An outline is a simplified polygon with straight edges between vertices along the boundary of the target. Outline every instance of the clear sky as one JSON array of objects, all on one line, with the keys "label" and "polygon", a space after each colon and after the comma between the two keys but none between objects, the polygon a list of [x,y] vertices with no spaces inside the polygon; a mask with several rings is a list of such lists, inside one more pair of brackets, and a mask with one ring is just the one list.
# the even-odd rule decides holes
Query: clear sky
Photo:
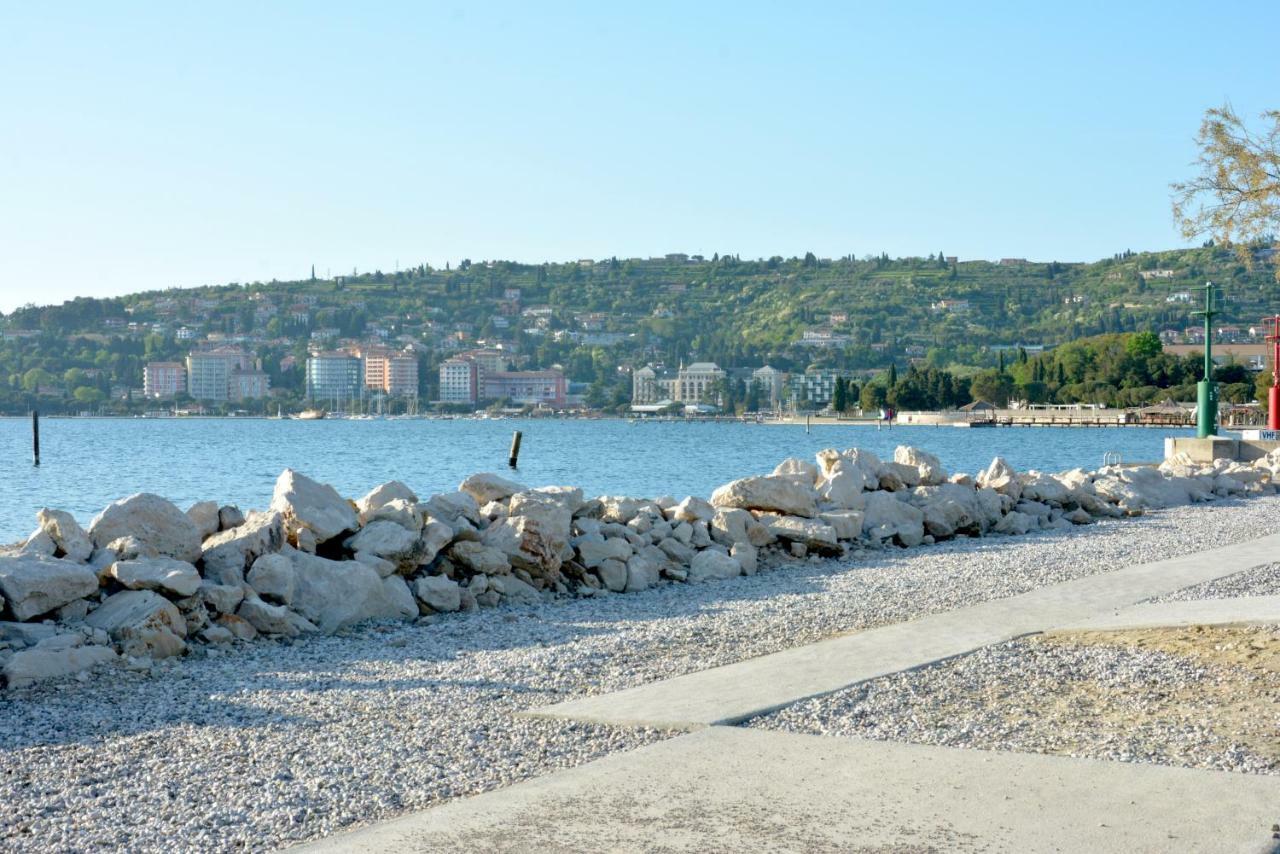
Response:
[{"label": "clear sky", "polygon": [[1120,250],[1181,246],[1170,216],[1168,182],[1190,174],[1195,132],[1204,109],[1228,99],[1245,115],[1280,106],[1280,3],[1174,3],[598,3],[51,3],[0,0],[0,308],[163,287],[304,277],[313,263],[322,274],[471,259],[559,260],[683,252],[838,256],[875,252],[1092,261]]}]

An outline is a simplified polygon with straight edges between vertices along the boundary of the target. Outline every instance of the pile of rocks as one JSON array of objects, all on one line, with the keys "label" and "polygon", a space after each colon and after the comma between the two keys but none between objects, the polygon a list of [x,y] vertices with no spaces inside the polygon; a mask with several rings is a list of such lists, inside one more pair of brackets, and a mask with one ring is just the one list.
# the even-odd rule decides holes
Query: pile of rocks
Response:
[{"label": "pile of rocks", "polygon": [[1280,454],[1246,465],[1231,462],[1199,467],[1182,457],[1157,467],[1105,468],[1097,472],[1018,473],[998,457],[979,476],[948,475],[934,455],[903,445],[887,463],[866,450],[822,450],[814,461],[786,459],[770,475],[743,478],[720,487],[707,499],[585,497],[579,488],[555,486],[532,489],[493,474],[473,474],[454,491],[422,500],[401,482],[386,482],[355,502],[291,469],[279,475],[269,509],[248,512],[203,501],[184,512],[158,495],[138,494],[107,506],[85,530],[65,511],[41,510],[38,529],[23,543],[0,550],[0,663],[7,686],[16,687],[117,661],[136,667],[187,651],[190,644],[226,644],[265,635],[283,637],[330,632],[369,619],[408,620],[424,615],[571,596],[640,591],[661,583],[706,581],[753,574],[763,565],[808,556],[837,556],[858,548],[909,547],[954,537],[1052,529],[1229,495],[1270,492],[1280,480]]}]

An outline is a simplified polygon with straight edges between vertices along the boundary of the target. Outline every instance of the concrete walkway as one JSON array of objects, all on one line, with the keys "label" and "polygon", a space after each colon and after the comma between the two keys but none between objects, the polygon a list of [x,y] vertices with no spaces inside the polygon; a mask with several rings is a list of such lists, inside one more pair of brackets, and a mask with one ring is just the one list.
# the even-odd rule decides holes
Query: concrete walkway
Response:
[{"label": "concrete walkway", "polygon": [[578,699],[529,711],[529,715],[619,725],[691,730],[711,725],[732,724],[779,709],[803,699],[837,691],[859,682],[926,665],[1017,637],[1097,618],[1144,600],[1275,561],[1280,551],[1280,535],[1270,535],[1252,541],[1172,559],[1120,569],[1041,588],[1028,593],[837,638],[614,693]]},{"label": "concrete walkway", "polygon": [[305,846],[311,852],[583,852],[612,851],[717,852],[831,852],[926,850],[1036,852],[1261,852],[1274,850],[1270,827],[1280,819],[1280,778],[1025,754],[998,753],[735,728],[713,727],[658,744]]},{"label": "concrete walkway", "polygon": [[1280,623],[1280,596],[1254,596],[1236,598],[1158,603],[1143,603],[1062,627],[1057,630],[1106,630],[1181,627],[1196,625],[1244,625],[1266,623]]}]

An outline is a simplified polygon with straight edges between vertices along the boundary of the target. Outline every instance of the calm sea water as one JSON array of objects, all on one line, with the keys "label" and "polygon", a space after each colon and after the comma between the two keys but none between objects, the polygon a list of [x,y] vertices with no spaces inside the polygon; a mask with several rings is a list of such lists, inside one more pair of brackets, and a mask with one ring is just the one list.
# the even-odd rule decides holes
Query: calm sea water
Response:
[{"label": "calm sea water", "polygon": [[977,472],[999,453],[1017,468],[1060,470],[1077,466],[1098,467],[1105,451],[1117,451],[1128,461],[1160,459],[1164,436],[1189,432],[1134,428],[1020,428],[966,429],[923,427],[814,426],[808,435],[802,426],[698,423],[631,423],[626,421],[472,420],[294,421],[215,419],[46,419],[41,423],[42,466],[31,466],[29,421],[0,418],[0,543],[18,540],[34,529],[34,513],[44,505],[69,510],[85,523],[108,502],[142,490],[162,494],[184,507],[204,498],[255,509],[268,505],[275,478],[284,467],[293,467],[356,498],[380,482],[398,478],[422,495],[454,489],[467,474],[489,470],[504,473],[512,430],[524,431],[520,470],[514,477],[530,485],[565,484],[582,486],[588,494],[707,496],[717,485],[747,474],[765,473],[787,456],[810,457],[823,447],[864,447],[888,458],[897,444],[914,444],[938,455],[949,471]]}]

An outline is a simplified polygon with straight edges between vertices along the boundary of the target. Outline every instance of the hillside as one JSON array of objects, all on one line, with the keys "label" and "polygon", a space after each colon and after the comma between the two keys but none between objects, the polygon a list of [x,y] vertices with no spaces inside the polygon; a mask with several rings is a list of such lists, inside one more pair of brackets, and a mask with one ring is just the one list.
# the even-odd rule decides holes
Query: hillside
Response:
[{"label": "hillside", "polygon": [[6,411],[24,410],[40,395],[85,408],[141,387],[142,365],[149,360],[179,359],[198,341],[238,340],[260,356],[279,395],[297,396],[305,352],[350,338],[416,345],[421,355],[421,395],[431,400],[436,366],[451,348],[502,343],[519,354],[522,368],[562,365],[572,382],[591,384],[595,403],[612,405],[626,400],[628,368],[647,362],[714,361],[727,368],[772,365],[796,371],[813,364],[856,371],[920,363],[965,374],[996,364],[996,345],[1053,346],[1090,335],[1147,330],[1173,335],[1192,325],[1198,295],[1187,291],[1209,279],[1225,287],[1220,325],[1248,327],[1280,308],[1272,261],[1263,251],[1251,270],[1231,250],[1205,247],[1156,253],[1127,253],[1093,263],[952,261],[940,255],[927,258],[802,258],[741,261],[735,257],[585,260],[563,264],[468,263],[442,270],[421,266],[393,273],[374,272],[322,280],[237,284],[141,293],[114,299],[80,299],[54,307],[24,307],[1,319],[0,406]]}]

